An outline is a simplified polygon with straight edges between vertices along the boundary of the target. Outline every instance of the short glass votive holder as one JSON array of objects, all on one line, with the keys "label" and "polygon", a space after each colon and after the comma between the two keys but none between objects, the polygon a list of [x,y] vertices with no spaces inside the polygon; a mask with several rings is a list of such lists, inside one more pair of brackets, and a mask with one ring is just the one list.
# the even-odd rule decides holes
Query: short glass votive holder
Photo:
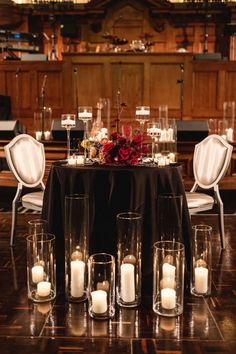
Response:
[{"label": "short glass votive holder", "polygon": [[117,266],[117,302],[120,306],[127,307],[135,307],[139,305],[141,301],[141,247],[142,225],[142,216],[138,213],[129,212],[125,213],[121,213],[117,215],[117,235],[118,243]]},{"label": "short glass votive holder", "polygon": [[190,290],[192,295],[197,296],[207,296],[211,294],[211,274],[212,260],[211,241],[212,227],[207,225],[194,225],[193,228],[192,251],[191,279],[191,286]]},{"label": "short glass votive holder", "polygon": [[101,320],[106,319],[112,318],[115,313],[115,260],[113,256],[109,254],[103,253],[98,253],[90,256],[88,262],[88,301],[89,313],[90,317]]},{"label": "short glass votive holder", "polygon": [[51,234],[47,233],[42,233],[40,234],[35,234],[27,236],[27,274],[28,296],[33,301],[38,303],[50,301],[54,299],[56,295],[56,270],[55,247],[55,236]]},{"label": "short glass votive holder", "polygon": [[89,199],[88,195],[82,194],[73,194],[65,197],[65,291],[67,299],[74,302],[80,302],[87,299],[87,279],[88,243],[89,237],[88,235],[89,229],[88,225],[89,221]]},{"label": "short glass votive holder", "polygon": [[185,255],[185,248],[182,243],[169,241],[159,241],[154,244],[153,282],[153,311],[160,315],[170,317],[181,315],[183,311],[184,283]]}]

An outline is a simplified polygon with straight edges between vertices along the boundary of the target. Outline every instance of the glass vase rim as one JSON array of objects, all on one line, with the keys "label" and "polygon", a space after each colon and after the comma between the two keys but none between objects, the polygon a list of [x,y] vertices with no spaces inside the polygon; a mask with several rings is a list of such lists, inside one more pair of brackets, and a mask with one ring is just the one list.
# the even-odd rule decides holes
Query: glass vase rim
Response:
[{"label": "glass vase rim", "polygon": [[[154,249],[158,250],[162,250],[174,252],[185,251],[185,246],[182,242],[166,240],[167,241],[163,240],[164,241],[156,241],[153,246]],[[167,248],[166,245],[169,245]],[[173,245],[175,246],[173,249]],[[172,248],[171,246],[172,244]]]},{"label": "glass vase rim", "polygon": [[[56,238],[57,237],[53,234],[48,232],[38,232],[40,233],[29,234],[26,238],[26,239],[28,242],[37,243],[49,243],[55,240]],[[43,235],[43,240],[42,238]]]},{"label": "glass vase rim", "polygon": [[200,231],[210,231],[208,232],[212,231],[212,226],[203,224],[195,224],[197,225],[193,225],[192,228],[195,232],[196,230]]},{"label": "glass vase rim", "polygon": [[61,118],[64,117],[74,117],[75,121],[76,119],[76,114],[74,113],[63,113],[61,114]]},{"label": "glass vase rim", "polygon": [[[95,253],[89,256],[89,261],[94,264],[110,264],[114,263],[115,259],[115,257],[111,254],[104,252],[98,253],[100,252],[96,253]],[[104,257],[104,259],[104,260],[101,259],[99,260],[94,259],[97,257]],[[106,260],[105,258],[106,256],[107,258]],[[108,259],[109,258],[111,259]]]},{"label": "glass vase rim", "polygon": [[130,220],[130,219],[134,220],[138,220],[142,218],[142,214],[135,212],[131,212],[132,211],[128,212],[124,212],[118,213],[116,217],[118,221],[119,219],[126,220]]},{"label": "glass vase rim", "polygon": [[48,224],[48,221],[46,219],[36,218],[38,219],[33,219],[28,221],[28,223],[29,225],[34,224]]}]

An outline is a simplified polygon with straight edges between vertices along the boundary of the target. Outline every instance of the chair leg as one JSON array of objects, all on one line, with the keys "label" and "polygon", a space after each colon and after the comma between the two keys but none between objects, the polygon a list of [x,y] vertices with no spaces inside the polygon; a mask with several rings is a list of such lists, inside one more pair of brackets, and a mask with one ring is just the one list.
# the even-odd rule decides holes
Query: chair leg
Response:
[{"label": "chair leg", "polygon": [[17,215],[17,211],[16,206],[17,208],[17,203],[20,197],[22,192],[22,187],[19,183],[17,189],[16,194],[12,203],[12,216],[11,231],[10,246],[13,246],[14,244],[14,240],[15,230]]},{"label": "chair leg", "polygon": [[218,214],[219,232],[220,230],[221,245],[222,249],[225,249],[225,240],[224,223],[224,206],[219,193],[219,189],[215,190],[215,195],[217,200]]},{"label": "chair leg", "polygon": [[13,246],[14,244],[15,227],[16,225],[16,207],[17,203],[14,199],[13,201],[12,204],[12,216],[11,231],[10,246]]}]

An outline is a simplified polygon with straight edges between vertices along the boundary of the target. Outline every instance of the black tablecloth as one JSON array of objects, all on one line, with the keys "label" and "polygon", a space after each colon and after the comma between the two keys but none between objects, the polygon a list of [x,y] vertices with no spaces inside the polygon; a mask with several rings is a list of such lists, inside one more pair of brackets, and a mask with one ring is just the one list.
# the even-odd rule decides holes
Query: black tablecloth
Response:
[{"label": "black tablecloth", "polygon": [[152,281],[151,277],[152,271],[152,246],[157,240],[157,198],[159,194],[166,193],[181,194],[184,196],[183,205],[182,239],[178,240],[185,244],[187,264],[188,269],[190,262],[190,236],[191,232],[190,225],[190,221],[181,174],[181,166],[169,166],[162,168],[155,167],[137,166],[120,167],[114,166],[69,166],[62,162],[57,162],[52,165],[46,187],[44,199],[42,217],[48,220],[50,232],[56,235],[57,268],[58,272],[63,272],[64,268],[64,210],[65,196],[77,193],[89,194],[89,207],[90,211],[89,218],[90,231],[89,244],[90,254],[98,252],[105,252],[116,255],[116,215],[121,212],[134,211],[143,214],[142,260],[143,280],[143,288],[149,292]]}]

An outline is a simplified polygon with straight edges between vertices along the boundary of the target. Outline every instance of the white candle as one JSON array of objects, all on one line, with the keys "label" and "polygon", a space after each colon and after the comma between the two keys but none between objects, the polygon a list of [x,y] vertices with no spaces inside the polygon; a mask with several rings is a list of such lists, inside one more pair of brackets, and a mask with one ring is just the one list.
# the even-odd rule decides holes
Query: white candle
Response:
[{"label": "white candle", "polygon": [[77,156],[76,163],[79,165],[83,165],[84,163],[84,157],[82,156]]},{"label": "white candle", "polygon": [[75,120],[68,118],[67,119],[63,119],[61,122],[62,127],[71,126],[75,126]]},{"label": "white candle", "polygon": [[42,132],[41,131],[36,131],[35,133],[36,137],[36,141],[37,139],[38,141],[42,139]]},{"label": "white candle", "polygon": [[44,139],[46,140],[50,140],[51,133],[49,132],[51,131],[45,131],[44,134]]},{"label": "white candle", "polygon": [[161,304],[164,309],[166,309],[170,310],[175,308],[176,306],[176,291],[173,289],[167,288],[165,288],[161,290]]},{"label": "white candle", "polygon": [[45,297],[49,296],[51,291],[51,283],[47,281],[42,281],[37,284],[37,292],[38,296]]},{"label": "white candle", "polygon": [[173,153],[169,153],[169,159],[171,163],[174,163],[175,161],[175,154]]},{"label": "white candle", "polygon": [[84,278],[85,268],[85,264],[83,261],[77,260],[73,260],[75,261],[71,261],[71,296],[77,298],[82,297],[84,293]]},{"label": "white candle", "polygon": [[92,310],[94,313],[101,314],[106,312],[107,310],[107,292],[103,290],[98,290],[91,292],[92,302]]},{"label": "white candle", "polygon": [[165,157],[162,156],[158,161],[158,166],[165,166],[166,164]]},{"label": "white candle", "polygon": [[68,158],[68,165],[76,165],[76,158],[75,158],[72,156]]},{"label": "white candle", "polygon": [[85,112],[80,112],[79,114],[79,118],[88,118],[86,119],[91,118],[92,118],[92,113],[91,112],[83,111]]},{"label": "white candle", "polygon": [[174,278],[172,277],[165,277],[160,281],[160,285],[161,289],[168,288],[170,288],[175,289],[176,287],[176,283]]},{"label": "white candle", "polygon": [[129,263],[126,263],[121,265],[121,297],[124,302],[131,302],[135,301],[135,269],[134,265]]},{"label": "white candle", "polygon": [[164,263],[162,267],[163,277],[164,278],[169,277],[174,278],[175,276],[175,271],[176,267],[168,263]]},{"label": "white candle", "polygon": [[141,110],[136,110],[136,115],[149,115],[150,113],[150,111],[146,109],[139,109]]},{"label": "white candle", "polygon": [[38,283],[42,281],[44,277],[44,268],[40,265],[34,265],[36,266],[32,267],[32,279],[33,283]]},{"label": "white candle", "polygon": [[228,141],[233,141],[233,129],[232,128],[228,128],[227,131],[226,137]]},{"label": "white candle", "polygon": [[200,294],[202,294],[207,293],[208,287],[208,269],[203,267],[196,267],[194,271],[195,273],[195,291]]},{"label": "white candle", "polygon": [[169,128],[168,131],[168,141],[172,141],[174,136],[174,133],[173,128]]}]

